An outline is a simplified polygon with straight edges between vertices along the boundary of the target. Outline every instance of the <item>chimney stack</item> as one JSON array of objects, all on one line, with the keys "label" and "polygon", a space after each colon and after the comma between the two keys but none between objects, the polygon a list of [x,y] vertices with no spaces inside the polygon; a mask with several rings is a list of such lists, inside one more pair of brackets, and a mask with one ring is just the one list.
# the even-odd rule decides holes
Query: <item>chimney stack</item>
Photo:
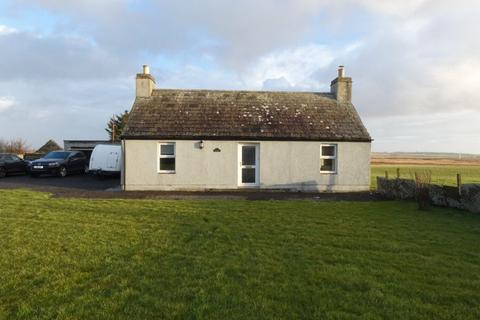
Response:
[{"label": "chimney stack", "polygon": [[143,73],[140,73],[136,75],[136,97],[139,98],[147,98],[151,97],[152,92],[155,87],[155,81],[154,77],[150,74],[150,69],[148,65],[143,65]]},{"label": "chimney stack", "polygon": [[339,102],[351,102],[352,98],[352,79],[345,76],[345,66],[338,66],[338,77],[331,82],[331,92],[335,98]]}]

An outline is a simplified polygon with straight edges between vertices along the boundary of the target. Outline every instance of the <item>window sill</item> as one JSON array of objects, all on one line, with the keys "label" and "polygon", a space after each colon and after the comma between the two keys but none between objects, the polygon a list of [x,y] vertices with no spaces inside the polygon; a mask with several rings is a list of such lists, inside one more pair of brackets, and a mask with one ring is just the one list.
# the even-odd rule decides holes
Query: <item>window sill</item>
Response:
[{"label": "window sill", "polygon": [[335,171],[320,171],[321,174],[326,175],[335,175],[338,173]]},{"label": "window sill", "polygon": [[254,188],[260,188],[260,185],[258,184],[240,184],[239,183],[238,188],[243,188],[247,189]]},{"label": "window sill", "polygon": [[174,174],[177,172],[175,171],[157,171],[158,174]]}]

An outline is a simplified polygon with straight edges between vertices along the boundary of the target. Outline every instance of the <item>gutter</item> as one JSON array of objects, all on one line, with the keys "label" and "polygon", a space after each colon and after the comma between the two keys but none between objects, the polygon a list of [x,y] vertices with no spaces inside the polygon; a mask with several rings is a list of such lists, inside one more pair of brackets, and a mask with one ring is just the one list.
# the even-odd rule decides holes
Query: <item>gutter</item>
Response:
[{"label": "gutter", "polygon": [[371,142],[374,140],[371,138],[351,138],[339,137],[321,138],[317,137],[313,138],[279,137],[267,137],[253,136],[249,137],[241,136],[206,136],[196,135],[187,136],[169,135],[171,136],[163,135],[123,135],[122,138],[124,140],[195,140],[228,141],[239,141],[237,140],[246,141],[307,141],[330,142]]}]

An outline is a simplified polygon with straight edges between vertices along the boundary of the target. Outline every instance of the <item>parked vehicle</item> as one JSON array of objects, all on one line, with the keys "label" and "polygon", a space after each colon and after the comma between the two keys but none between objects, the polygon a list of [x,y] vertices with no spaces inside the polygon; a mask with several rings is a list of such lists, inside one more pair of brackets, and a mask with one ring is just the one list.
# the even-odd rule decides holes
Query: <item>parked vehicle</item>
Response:
[{"label": "parked vehicle", "polygon": [[110,144],[98,144],[94,149],[91,155],[89,167],[89,172],[100,176],[111,175],[119,175],[121,171],[122,159],[122,153],[120,145]]},{"label": "parked vehicle", "polygon": [[0,153],[0,178],[4,177],[9,174],[23,174],[27,173],[27,166],[28,162],[23,160],[14,154]]},{"label": "parked vehicle", "polygon": [[31,162],[30,167],[30,173],[33,178],[43,174],[57,175],[61,177],[64,177],[69,174],[74,173],[84,173],[88,172],[88,160],[83,152],[75,151],[52,151],[42,158]]}]

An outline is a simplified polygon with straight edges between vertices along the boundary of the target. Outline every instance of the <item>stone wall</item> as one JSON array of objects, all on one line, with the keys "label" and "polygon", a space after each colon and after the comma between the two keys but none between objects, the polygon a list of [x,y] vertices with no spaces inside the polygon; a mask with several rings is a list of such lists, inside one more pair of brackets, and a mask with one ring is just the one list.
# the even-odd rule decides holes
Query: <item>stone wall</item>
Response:
[{"label": "stone wall", "polygon": [[472,212],[479,213],[480,213],[480,184],[466,184],[462,186],[461,191],[461,197],[462,203],[465,209]]},{"label": "stone wall", "polygon": [[[431,184],[429,192],[430,200],[433,205],[467,210],[476,213],[480,213],[480,184],[466,184],[461,186],[460,193],[458,187],[443,186]],[[400,199],[402,200],[415,199],[416,191],[416,184],[414,180],[408,179],[387,179],[383,177],[377,177],[377,192],[386,198],[391,199]]]},{"label": "stone wall", "polygon": [[388,179],[381,177],[377,177],[377,192],[383,196],[389,199],[399,199],[404,200],[411,199],[415,199],[415,192],[416,188],[415,185],[415,181],[407,179]]}]

